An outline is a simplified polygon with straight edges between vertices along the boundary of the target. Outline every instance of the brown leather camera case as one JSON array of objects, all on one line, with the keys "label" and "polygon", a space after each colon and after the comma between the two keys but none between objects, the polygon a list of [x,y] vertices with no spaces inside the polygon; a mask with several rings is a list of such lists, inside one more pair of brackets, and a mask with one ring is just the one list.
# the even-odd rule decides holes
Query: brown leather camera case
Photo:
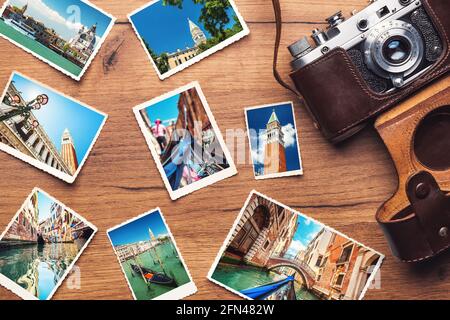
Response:
[{"label": "brown leather camera case", "polygon": [[393,253],[403,261],[412,262],[423,260],[432,257],[450,247],[450,75],[427,88],[378,118],[375,127],[388,148],[397,169],[399,180],[398,189],[391,199],[384,203],[377,212],[377,219],[389,241]]},{"label": "brown leather camera case", "polygon": [[290,75],[297,88],[302,95],[317,125],[328,140],[337,142],[357,132],[366,121],[393,106],[419,89],[450,70],[450,0],[423,0],[423,5],[431,18],[444,44],[444,51],[440,58],[430,70],[425,74],[399,90],[386,94],[378,94],[371,90],[363,79],[358,69],[354,66],[345,50],[340,48],[331,51],[316,61],[305,67],[294,72]]}]

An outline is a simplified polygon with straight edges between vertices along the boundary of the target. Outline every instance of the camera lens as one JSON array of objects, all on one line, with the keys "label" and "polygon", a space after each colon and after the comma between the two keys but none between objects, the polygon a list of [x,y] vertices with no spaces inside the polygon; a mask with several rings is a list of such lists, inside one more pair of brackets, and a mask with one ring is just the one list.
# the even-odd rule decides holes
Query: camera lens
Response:
[{"label": "camera lens", "polygon": [[387,40],[383,46],[383,55],[386,60],[391,63],[396,65],[401,64],[408,60],[411,54],[411,45],[409,41],[403,37],[397,36],[391,38]]}]

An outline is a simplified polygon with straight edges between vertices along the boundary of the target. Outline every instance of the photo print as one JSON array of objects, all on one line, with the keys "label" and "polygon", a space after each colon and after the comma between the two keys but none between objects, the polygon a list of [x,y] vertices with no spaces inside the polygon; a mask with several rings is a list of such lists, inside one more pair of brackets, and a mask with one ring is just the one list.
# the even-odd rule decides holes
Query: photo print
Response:
[{"label": "photo print", "polygon": [[292,102],[284,102],[275,104],[253,107],[245,109],[246,121],[254,173],[256,179],[264,179],[281,177],[299,175],[303,174],[302,164],[295,120],[294,110]]},{"label": "photo print", "polygon": [[35,188],[6,228],[0,238],[0,284],[26,300],[49,300],[70,272],[74,265],[97,231],[97,228],[82,217],[40,189]]},{"label": "photo print", "polygon": [[14,71],[1,98],[0,107],[0,149],[24,161],[69,183],[74,182],[86,160],[108,116],[98,111],[18,73]]},{"label": "photo print", "polygon": [[60,71],[76,80],[80,80],[89,65],[94,58],[114,24],[115,18],[99,9],[87,1],[81,0],[8,0],[4,5],[0,14],[0,35],[6,39]]},{"label": "photo print", "polygon": [[133,296],[135,300],[178,300],[195,293],[197,289],[192,279],[166,222],[159,208],[155,209],[113,228],[109,229],[107,233]]},{"label": "photo print", "polygon": [[237,171],[230,153],[224,141],[199,84],[194,82],[134,108],[135,115],[172,200],[176,199],[216,182],[235,175]]},{"label": "photo print", "polygon": [[222,0],[218,1],[212,0],[155,0],[133,12],[128,17],[135,31],[150,59],[160,79],[163,80],[208,56],[220,50],[249,34],[249,30],[233,1],[229,0]]},{"label": "photo print", "polygon": [[255,300],[358,300],[363,298],[369,286],[379,278],[379,270],[384,256],[333,229],[273,200],[253,190],[247,200],[222,247],[208,275],[208,279],[242,297]]}]

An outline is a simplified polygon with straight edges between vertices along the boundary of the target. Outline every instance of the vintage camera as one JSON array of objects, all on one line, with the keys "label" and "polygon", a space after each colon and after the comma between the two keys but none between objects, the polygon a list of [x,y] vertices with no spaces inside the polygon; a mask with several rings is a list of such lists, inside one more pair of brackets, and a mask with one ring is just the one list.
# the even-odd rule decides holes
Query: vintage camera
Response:
[{"label": "vintage camera", "polygon": [[450,0],[376,0],[361,12],[355,13],[347,21],[340,11],[327,19],[328,26],[326,30],[313,29],[312,36],[315,47],[305,37],[288,47],[293,57],[291,77],[325,136],[333,142],[339,142],[354,134],[362,128],[369,119],[394,105],[418,89],[447,71],[449,67],[449,60],[445,58],[448,47],[446,34],[449,24]]}]

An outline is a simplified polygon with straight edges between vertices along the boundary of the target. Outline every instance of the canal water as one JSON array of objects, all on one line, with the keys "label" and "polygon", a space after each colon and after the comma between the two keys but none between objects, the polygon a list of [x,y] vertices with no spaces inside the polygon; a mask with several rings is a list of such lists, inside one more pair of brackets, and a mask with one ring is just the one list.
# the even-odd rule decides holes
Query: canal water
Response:
[{"label": "canal water", "polygon": [[7,277],[16,283],[36,297],[42,300],[46,300],[69,266],[73,261],[84,244],[83,242],[76,243],[45,244],[41,245],[36,244],[13,247],[6,249],[0,249],[0,273]]},{"label": "canal water", "polygon": [[[263,285],[269,284],[269,283],[283,279],[286,276],[272,272],[268,272],[255,268],[247,266],[241,266],[219,263],[212,276],[212,278],[237,291],[252,288]],[[297,300],[317,300],[318,298],[296,282],[295,284],[295,288]]]},{"label": "canal water", "polygon": [[8,25],[2,20],[0,18],[0,33],[40,56],[50,61],[61,68],[72,74],[76,76],[80,75],[82,69],[78,66],[61,56],[55,52],[29,37],[16,30],[12,27]]},{"label": "canal water", "polygon": [[[178,256],[176,249],[171,241],[166,242],[158,245],[154,248],[137,256],[137,262],[142,266],[157,272],[164,272],[169,276],[175,279],[178,286],[180,286],[190,282],[189,277],[181,261]],[[132,260],[127,261],[122,263],[124,271],[137,300],[150,300],[174,289],[174,287],[166,286],[152,283],[148,286],[140,274],[133,272],[130,266],[130,263],[136,263]],[[163,263],[163,266],[160,266],[156,257],[155,251]]]}]

